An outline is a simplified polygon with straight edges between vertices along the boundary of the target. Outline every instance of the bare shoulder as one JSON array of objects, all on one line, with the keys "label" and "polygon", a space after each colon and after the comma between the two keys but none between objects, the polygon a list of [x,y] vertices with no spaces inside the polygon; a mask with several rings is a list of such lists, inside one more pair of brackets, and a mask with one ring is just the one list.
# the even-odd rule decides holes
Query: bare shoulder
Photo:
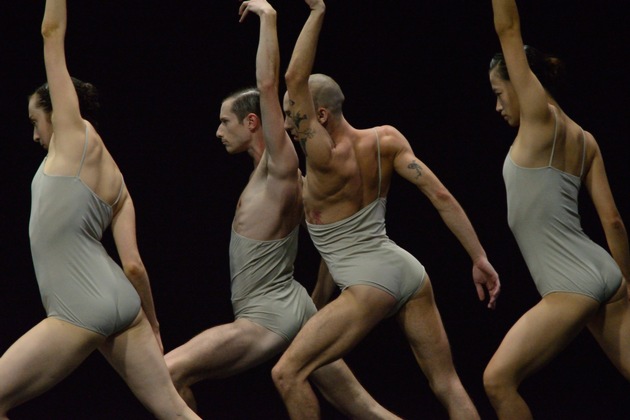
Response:
[{"label": "bare shoulder", "polygon": [[378,133],[378,138],[380,145],[382,155],[396,155],[402,151],[410,149],[410,145],[407,139],[396,127],[389,125],[375,126],[373,130]]}]

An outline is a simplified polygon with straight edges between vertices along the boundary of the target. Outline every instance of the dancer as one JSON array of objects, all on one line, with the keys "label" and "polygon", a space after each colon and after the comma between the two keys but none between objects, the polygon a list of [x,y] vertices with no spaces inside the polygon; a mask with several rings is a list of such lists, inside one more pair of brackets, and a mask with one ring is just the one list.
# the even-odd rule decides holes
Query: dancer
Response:
[{"label": "dancer", "polygon": [[489,290],[489,307],[493,308],[499,292],[499,279],[461,206],[426,165],[417,158],[403,135],[392,126],[382,126],[360,130],[351,126],[342,113],[343,95],[338,83],[323,74],[311,74],[326,5],[320,0],[306,0],[311,12],[298,38],[286,75],[288,92],[284,101],[286,127],[301,144],[306,155],[306,174],[303,194],[307,225],[312,239],[337,285],[342,289],[341,295],[325,306],[309,320],[272,370],[272,376],[292,418],[316,418],[320,416],[318,401],[307,379],[314,370],[348,352],[379,322],[389,316],[396,316],[429,383],[451,418],[478,418],[478,413],[461,383],[453,364],[447,337],[434,300],[431,283],[425,269],[412,255],[393,243],[385,233],[385,214],[386,198],[394,171],[417,186],[429,199],[473,260],[473,278],[480,300],[485,298],[484,286]]},{"label": "dancer", "polygon": [[[122,377],[143,405],[157,418],[198,418],[178,394],[172,383],[163,359],[158,321],[156,317],[147,273],[140,258],[135,237],[135,216],[133,204],[120,172],[96,130],[93,114],[97,106],[94,87],[70,77],[66,65],[64,47],[67,17],[65,0],[47,0],[42,26],[47,82],[29,98],[29,117],[34,127],[33,139],[48,151],[33,180],[31,217],[29,228],[33,261],[40,291],[47,317],[15,342],[0,359],[0,419],[6,419],[10,409],[46,391],[72,372],[93,350],[98,349]],[[123,270],[110,258],[100,241],[103,233],[110,223]]]},{"label": "dancer", "polygon": [[[256,61],[257,88],[244,89],[229,96],[222,102],[217,136],[230,154],[246,152],[252,157],[254,169],[240,197],[233,220],[230,246],[231,290],[235,321],[208,329],[166,355],[166,361],[177,389],[191,407],[197,408],[191,385],[205,379],[231,376],[268,360],[284,351],[297,332],[316,309],[305,288],[293,278],[293,266],[296,255],[299,225],[303,218],[303,208],[301,198],[302,182],[296,150],[284,129],[282,109],[278,97],[279,69],[279,50],[276,29],[276,11],[264,0],[243,1],[239,10],[241,22],[251,13],[260,17],[260,35]],[[343,361],[338,360],[315,371],[311,378],[336,408],[351,418],[398,418],[378,404],[357,381]]]},{"label": "dancer", "polygon": [[[585,131],[563,111],[553,94],[560,61],[523,45],[517,7],[514,0],[493,0],[494,24],[503,51],[491,60],[489,76],[492,88],[497,97],[496,109],[511,127],[518,127],[518,132],[505,160],[503,170],[507,194],[508,222],[542,299],[519,319],[507,334],[484,372],[484,386],[498,417],[502,419],[527,419],[532,417],[529,407],[517,391],[520,383],[551,360],[586,326],[608,357],[626,378],[630,378],[630,314],[628,310],[627,279],[630,274],[630,256],[626,230],[616,207],[607,178],[601,153],[593,135]],[[586,186],[600,218],[612,256],[586,236],[581,227],[577,199],[582,182]]]}]

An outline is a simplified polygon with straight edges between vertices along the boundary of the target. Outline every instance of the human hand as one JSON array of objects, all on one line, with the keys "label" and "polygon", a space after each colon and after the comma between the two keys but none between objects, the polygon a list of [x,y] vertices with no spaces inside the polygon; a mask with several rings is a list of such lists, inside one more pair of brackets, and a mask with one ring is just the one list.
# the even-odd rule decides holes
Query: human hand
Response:
[{"label": "human hand", "polygon": [[275,13],[275,9],[265,0],[241,0],[241,4],[239,8],[239,15],[240,17],[239,22],[243,22],[247,15],[251,12],[261,17],[265,13]]},{"label": "human hand", "polygon": [[489,297],[488,308],[494,309],[496,305],[496,301],[500,293],[500,282],[498,274],[488,260],[484,257],[483,257],[474,262],[472,271],[474,283],[478,294],[479,300],[485,300],[485,293],[484,288],[488,290]]}]

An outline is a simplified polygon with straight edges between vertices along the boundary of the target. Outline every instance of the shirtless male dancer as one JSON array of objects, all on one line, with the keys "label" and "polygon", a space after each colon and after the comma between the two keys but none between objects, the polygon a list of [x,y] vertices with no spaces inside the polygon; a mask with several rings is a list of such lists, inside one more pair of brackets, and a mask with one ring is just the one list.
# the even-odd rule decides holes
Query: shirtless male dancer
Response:
[{"label": "shirtless male dancer", "polygon": [[284,100],[286,127],[302,145],[306,155],[306,174],[303,191],[306,222],[313,241],[342,292],[308,321],[272,370],[272,377],[292,418],[319,418],[318,400],[307,380],[315,369],[337,359],[350,350],[379,322],[386,317],[396,315],[418,362],[437,397],[446,408],[450,418],[478,418],[477,411],[462,385],[454,367],[446,334],[435,303],[429,278],[421,264],[410,254],[389,240],[385,232],[385,206],[393,171],[413,183],[429,198],[451,231],[455,234],[473,261],[473,278],[480,300],[485,299],[484,286],[489,290],[489,307],[493,308],[500,289],[499,279],[462,208],[429,168],[416,157],[404,136],[392,126],[383,126],[362,130],[355,129],[345,119],[342,112],[343,95],[340,88],[330,77],[319,74],[310,76],[325,11],[323,0],[305,0],[311,11],[297,41],[286,75],[288,92]]},{"label": "shirtless male dancer", "polygon": [[[230,154],[246,152],[253,158],[254,169],[237,205],[232,227],[230,247],[231,290],[235,322],[208,329],[165,356],[175,386],[190,406],[196,410],[196,403],[190,386],[204,379],[228,377],[266,361],[284,350],[305,322],[315,313],[316,309],[305,288],[293,278],[293,265],[297,250],[297,237],[303,214],[301,199],[302,181],[295,148],[283,127],[283,114],[278,97],[279,69],[279,52],[276,28],[276,11],[264,0],[251,0],[240,4],[240,22],[251,12],[260,17],[260,37],[256,60],[257,88],[246,89],[233,94],[222,102],[217,136]],[[313,380],[337,409],[352,418],[397,418],[378,404],[359,383],[341,359],[313,372]]]}]

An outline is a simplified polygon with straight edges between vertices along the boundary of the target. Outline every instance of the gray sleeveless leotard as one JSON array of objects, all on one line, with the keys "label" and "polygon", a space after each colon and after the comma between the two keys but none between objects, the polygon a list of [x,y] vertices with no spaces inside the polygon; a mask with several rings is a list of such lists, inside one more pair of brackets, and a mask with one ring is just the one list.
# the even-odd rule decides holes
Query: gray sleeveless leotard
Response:
[{"label": "gray sleeveless leotard", "polygon": [[622,276],[619,268],[610,254],[594,242],[583,232],[578,211],[578,194],[584,169],[585,141],[583,132],[582,170],[579,177],[559,170],[551,166],[555,147],[557,124],[556,120],[556,132],[548,166],[539,168],[525,168],[517,166],[511,159],[509,152],[503,165],[503,174],[506,187],[508,211],[508,223],[514,235],[538,290],[542,296],[554,292],[569,292],[587,295],[600,302],[605,302],[616,292],[620,285]]},{"label": "gray sleeveless leotard", "polygon": [[113,214],[112,206],[101,200],[79,177],[87,148],[87,130],[86,126],[86,141],[79,169],[75,176],[52,176],[44,174],[44,158],[32,181],[32,201],[29,231],[33,262],[43,304],[47,315],[107,336],[124,329],[135,319],[140,309],[139,296],[121,269],[109,256],[100,241],[104,230],[110,225]]},{"label": "gray sleeveless leotard", "polygon": [[308,230],[315,246],[326,263],[335,282],[342,290],[353,285],[369,285],[380,289],[390,294],[397,300],[397,304],[390,314],[397,312],[422,286],[425,276],[425,269],[415,257],[388,238],[385,225],[386,199],[380,196],[381,173],[380,156],[380,145],[378,135],[375,129],[378,154],[378,173],[379,185],[377,199],[348,218],[330,224],[322,225],[307,223]]},{"label": "gray sleeveless leotard", "polygon": [[241,236],[232,229],[229,251],[230,257],[231,287],[231,298],[235,319],[244,318],[263,326],[278,334],[290,342],[308,319],[317,311],[305,288],[293,278],[293,265],[297,252],[299,227],[298,226],[286,237],[278,240],[260,241]]}]

